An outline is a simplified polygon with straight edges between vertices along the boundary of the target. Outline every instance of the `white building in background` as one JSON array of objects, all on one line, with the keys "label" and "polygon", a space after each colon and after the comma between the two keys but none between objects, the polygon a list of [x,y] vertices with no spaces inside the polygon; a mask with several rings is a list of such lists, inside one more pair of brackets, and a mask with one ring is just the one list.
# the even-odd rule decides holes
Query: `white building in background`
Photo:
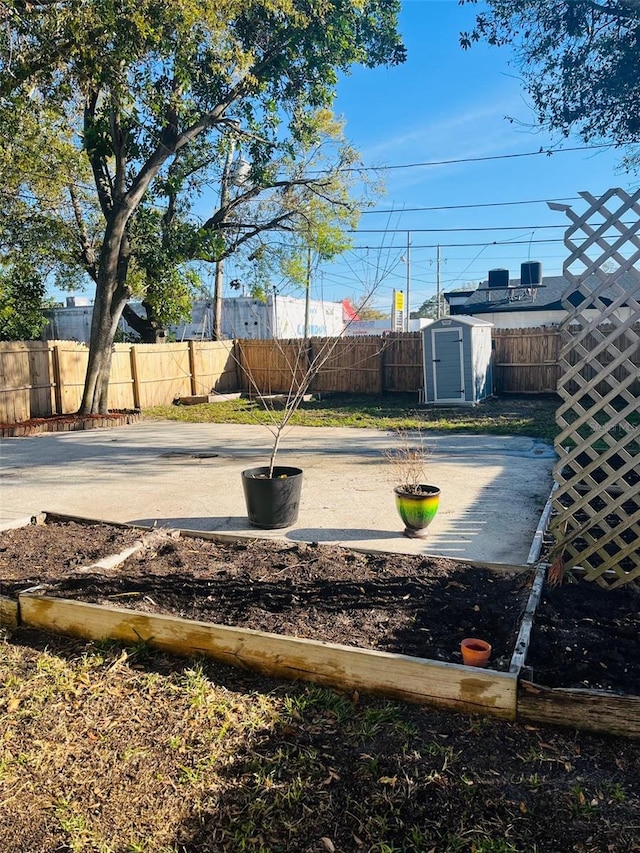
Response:
[{"label": "white building in background", "polygon": [[[264,302],[250,297],[227,298],[223,300],[222,321],[223,337],[228,339],[239,338],[263,339],[274,338],[303,338],[305,334],[305,300],[271,294]],[[50,309],[45,312],[49,322],[42,335],[44,340],[72,340],[89,344],[93,308],[86,297],[68,297],[66,307]],[[341,336],[345,328],[342,303],[311,300],[309,304],[309,316],[308,333],[309,337],[324,337]],[[193,303],[191,320],[167,331],[174,340],[211,340],[214,314],[212,301],[197,300]],[[120,322],[121,331],[126,335],[136,335],[123,318]],[[140,304],[132,303],[133,309],[143,313]]]},{"label": "white building in background", "polygon": [[[392,330],[392,319],[389,317],[385,319],[375,320],[351,320],[345,330],[345,335],[350,336],[362,336],[369,335],[376,336],[389,334]],[[431,318],[419,318],[417,319],[410,319],[408,324],[410,332],[417,332],[434,322]]]},{"label": "white building in background", "polygon": [[[222,325],[223,333],[226,338],[238,338],[265,339],[272,338],[289,339],[305,337],[305,300],[282,296],[270,295],[265,302],[247,297],[240,297],[223,300]],[[311,300],[309,306],[308,337],[336,337],[342,335],[345,327],[342,303]]]},{"label": "white building in background", "polygon": [[88,297],[70,296],[66,298],[66,307],[54,308],[43,311],[49,322],[42,334],[43,340],[70,340],[88,343],[90,338],[90,334],[93,310],[92,305]]}]

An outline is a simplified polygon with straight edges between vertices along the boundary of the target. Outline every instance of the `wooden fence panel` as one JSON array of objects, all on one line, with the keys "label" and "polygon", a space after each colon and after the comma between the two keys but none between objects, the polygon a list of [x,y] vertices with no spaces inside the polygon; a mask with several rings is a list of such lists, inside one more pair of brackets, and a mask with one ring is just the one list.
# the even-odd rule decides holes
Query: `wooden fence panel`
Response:
[{"label": "wooden fence panel", "polygon": [[11,423],[27,420],[32,417],[45,417],[54,411],[51,351],[48,342],[36,341],[28,342],[0,342],[0,422]]},{"label": "wooden fence panel", "polygon": [[0,421],[6,423],[27,420],[30,416],[30,391],[31,381],[29,371],[28,351],[24,345],[7,343],[2,345],[2,353],[0,359],[0,380],[2,391],[0,398]]},{"label": "wooden fence panel", "polygon": [[192,388],[191,393],[195,395],[201,395],[213,392],[224,393],[237,391],[239,386],[236,346],[234,341],[189,341],[191,360]]},{"label": "wooden fence panel", "polygon": [[70,414],[77,411],[81,403],[88,361],[88,349],[86,345],[71,341],[58,341],[52,342],[55,370],[56,392],[56,410],[58,414]]},{"label": "wooden fence panel", "polygon": [[313,381],[311,388],[316,392],[347,392],[363,394],[377,394],[382,392],[382,342],[380,337],[363,336],[337,339],[333,338],[314,338],[311,342],[313,357],[321,366]]},{"label": "wooden fence panel", "polygon": [[29,343],[27,348],[31,388],[30,393],[30,401],[31,417],[45,417],[51,415],[55,409],[54,378],[51,347],[46,341],[34,341]]},{"label": "wooden fence panel", "polygon": [[494,385],[497,393],[547,393],[556,391],[559,374],[558,359],[561,344],[559,331],[555,328],[538,327],[527,329],[495,329],[491,332],[494,343]]},{"label": "wooden fence panel", "polygon": [[401,333],[393,333],[383,338],[383,387],[385,391],[406,392],[418,391],[424,387],[422,347],[422,332]]},{"label": "wooden fence panel", "polygon": [[108,405],[109,409],[129,410],[137,407],[134,389],[134,383],[130,352],[132,348],[130,344],[115,344],[113,348],[108,397]]},{"label": "wooden fence panel", "polygon": [[268,395],[286,393],[291,389],[295,377],[295,388],[303,382],[309,363],[309,343],[302,339],[282,340],[262,340],[244,339],[237,342],[240,368],[239,373],[241,389],[250,393],[255,392]]},{"label": "wooden fence panel", "polygon": [[143,409],[159,405],[165,405],[182,396],[188,396],[192,394],[189,349],[188,341],[183,343],[143,344],[131,346],[130,362],[136,375],[137,405]]}]

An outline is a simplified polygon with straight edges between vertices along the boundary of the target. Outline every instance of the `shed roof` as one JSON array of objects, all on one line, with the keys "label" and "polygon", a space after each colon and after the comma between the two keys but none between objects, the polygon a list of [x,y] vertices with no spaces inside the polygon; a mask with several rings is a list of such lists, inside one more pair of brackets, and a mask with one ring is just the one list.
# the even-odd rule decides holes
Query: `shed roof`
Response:
[{"label": "shed roof", "polygon": [[490,327],[494,325],[490,322],[473,316],[462,314],[454,314],[433,322],[427,329],[433,329],[439,325],[452,325],[455,323],[460,323],[464,325],[480,327]]}]

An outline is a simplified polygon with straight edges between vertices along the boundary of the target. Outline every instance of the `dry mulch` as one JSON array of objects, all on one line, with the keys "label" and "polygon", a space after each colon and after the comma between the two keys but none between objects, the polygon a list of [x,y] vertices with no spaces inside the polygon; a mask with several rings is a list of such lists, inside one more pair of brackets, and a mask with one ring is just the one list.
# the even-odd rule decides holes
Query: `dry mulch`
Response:
[{"label": "dry mulch", "polygon": [[0,437],[24,437],[36,435],[47,432],[59,432],[74,431],[101,428],[112,428],[139,422],[142,418],[142,413],[138,410],[113,410],[107,413],[98,415],[81,415],[73,414],[31,418],[27,420],[13,423],[0,423]]}]

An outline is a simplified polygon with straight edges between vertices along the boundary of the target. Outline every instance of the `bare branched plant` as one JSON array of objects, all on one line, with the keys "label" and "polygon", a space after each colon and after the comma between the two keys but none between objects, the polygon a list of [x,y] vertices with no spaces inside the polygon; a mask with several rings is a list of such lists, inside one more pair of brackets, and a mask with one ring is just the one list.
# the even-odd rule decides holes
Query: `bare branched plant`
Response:
[{"label": "bare branched plant", "polygon": [[[354,320],[349,320],[345,325],[343,336],[313,338],[313,347],[310,339],[300,339],[288,341],[275,338],[273,342],[282,360],[286,374],[282,384],[285,390],[282,394],[283,400],[281,406],[273,406],[270,400],[271,396],[240,352],[237,363],[247,382],[251,395],[258,399],[270,416],[270,423],[265,425],[273,437],[268,466],[269,470],[268,477],[272,478],[277,454],[280,448],[282,438],[293,416],[300,406],[318,374],[332,357],[344,339],[344,334]],[[360,280],[366,293],[356,306],[356,311],[368,307],[380,286],[399,261],[388,249],[385,257],[381,253],[377,257],[372,278],[368,281]]]},{"label": "bare branched plant", "polygon": [[403,431],[398,432],[398,442],[397,446],[384,451],[384,455],[392,467],[394,481],[401,490],[409,494],[421,494],[432,490],[427,488],[426,465],[430,451],[425,442],[422,433]]}]

